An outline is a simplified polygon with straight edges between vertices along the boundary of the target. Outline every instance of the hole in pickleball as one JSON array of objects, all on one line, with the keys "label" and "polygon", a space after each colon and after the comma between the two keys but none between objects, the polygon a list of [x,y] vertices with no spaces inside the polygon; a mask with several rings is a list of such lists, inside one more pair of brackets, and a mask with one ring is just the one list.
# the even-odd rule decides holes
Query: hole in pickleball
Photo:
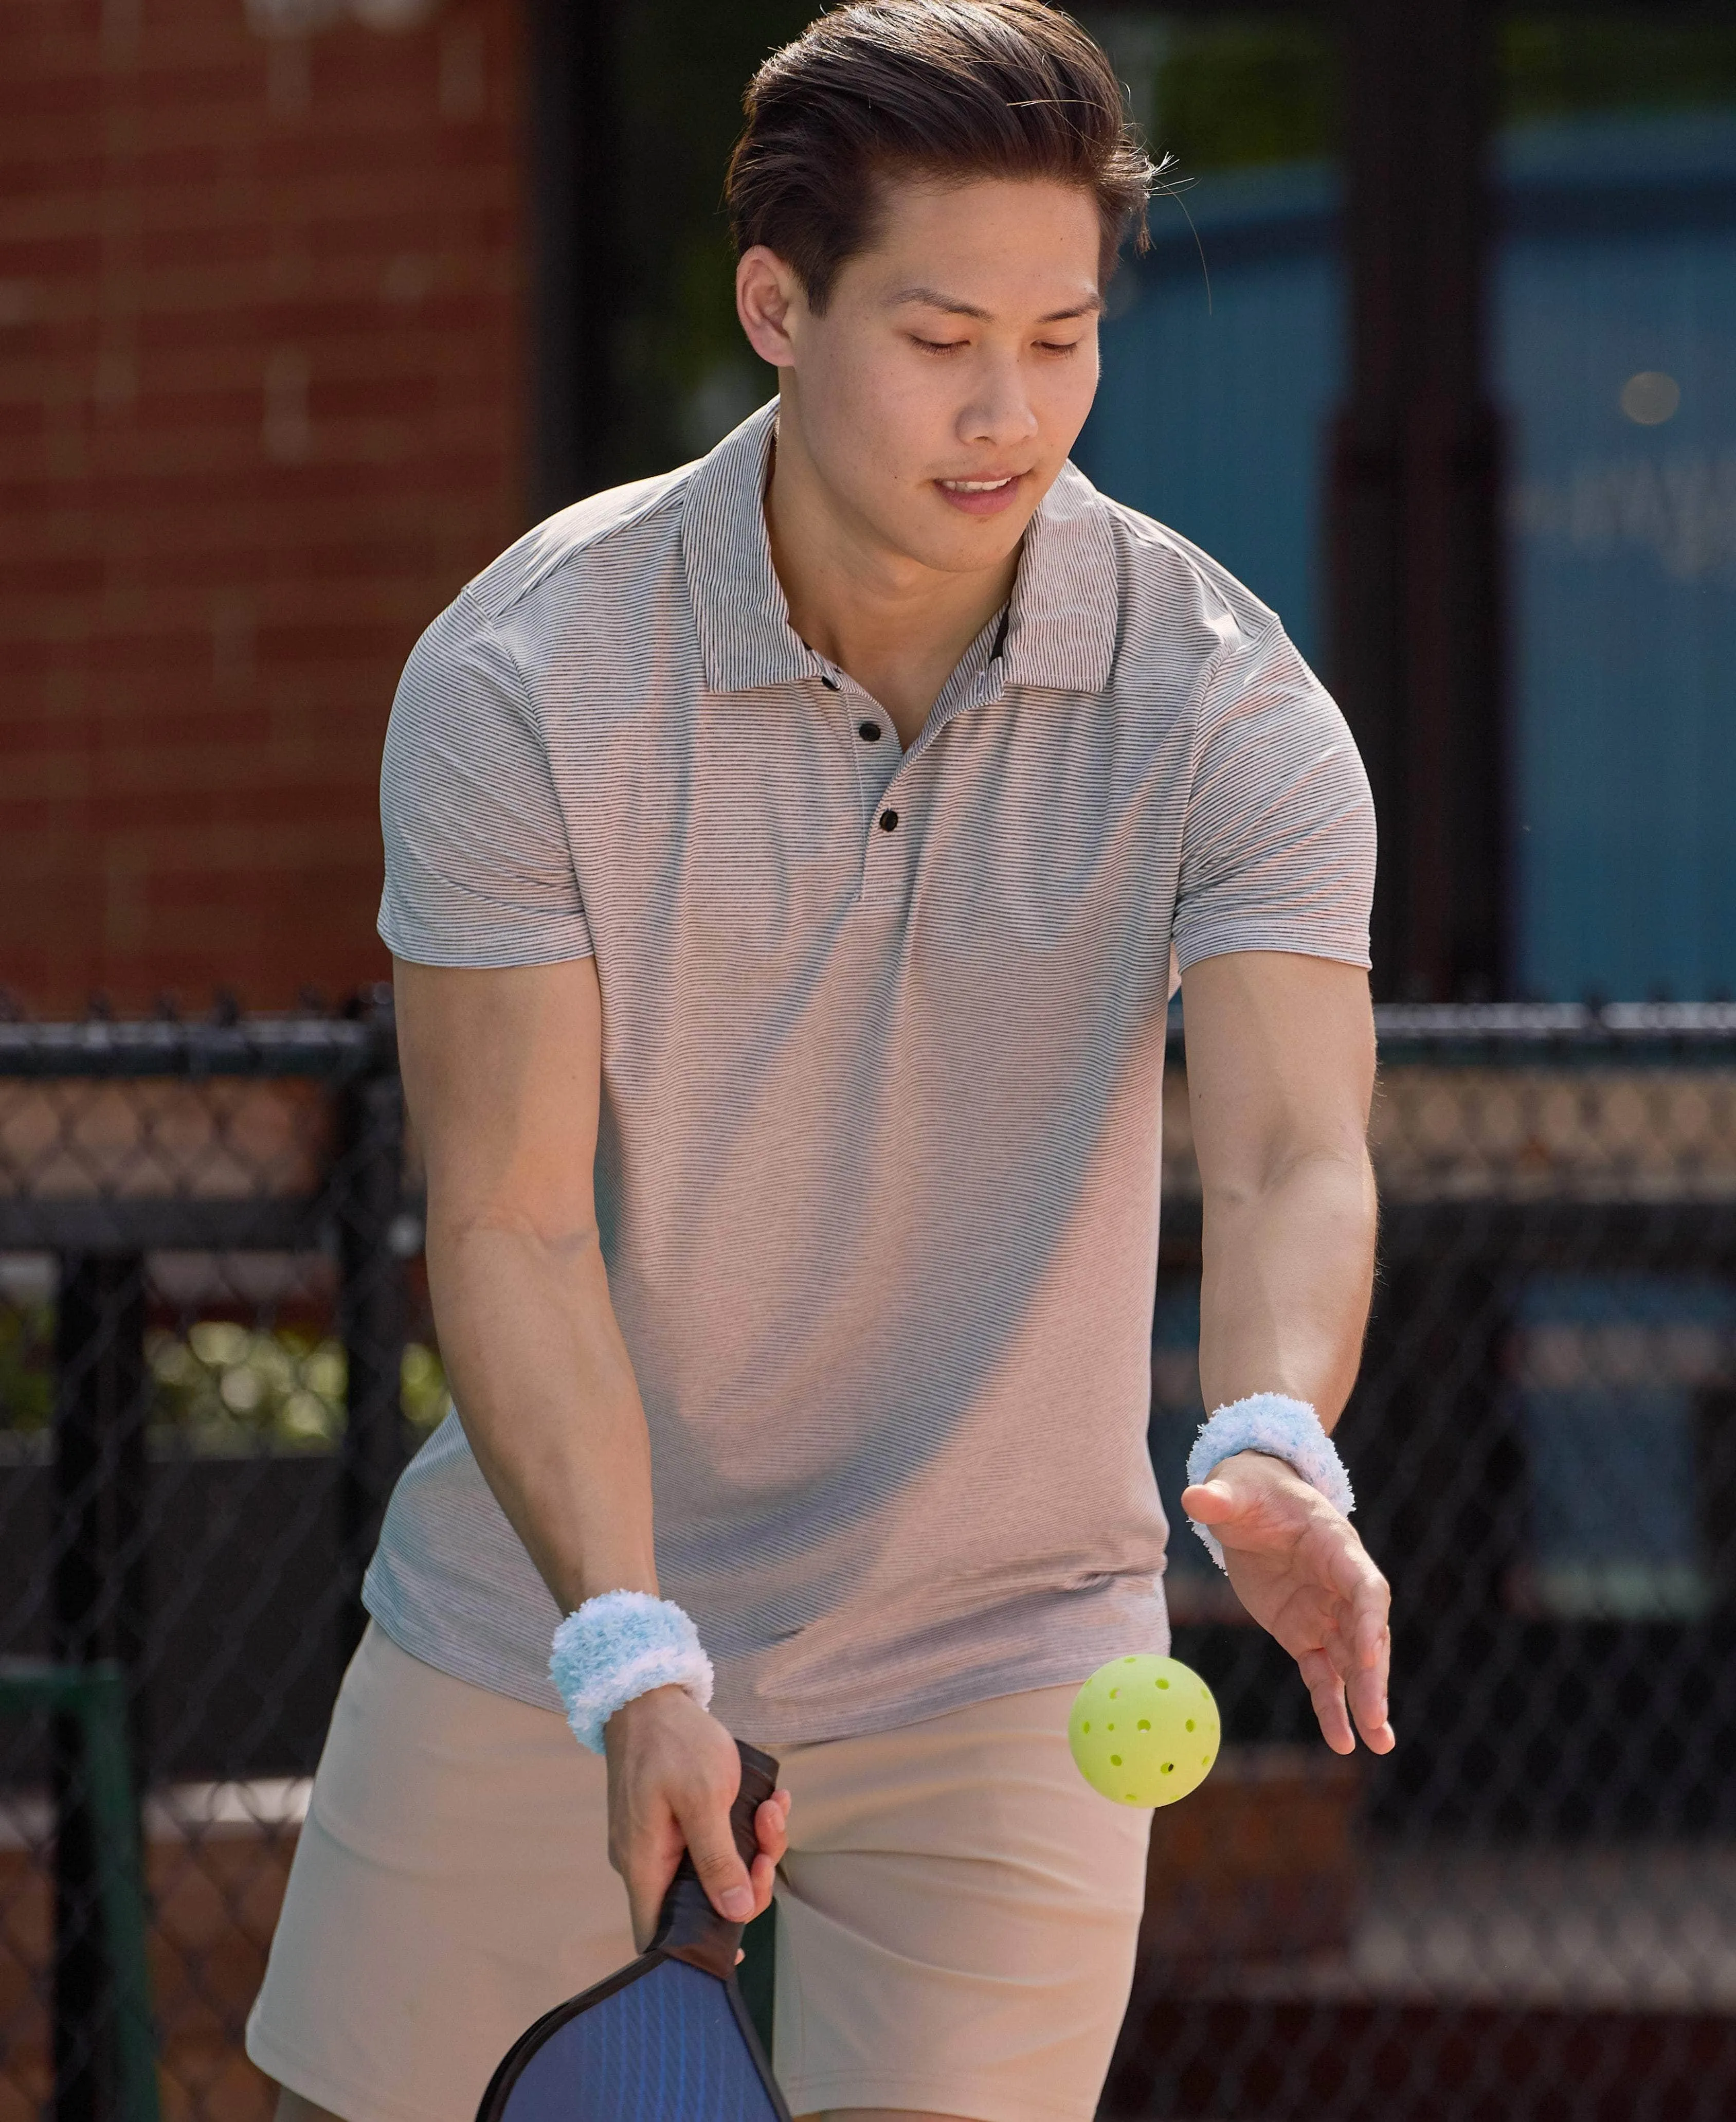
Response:
[{"label": "hole in pickleball", "polygon": [[1116,1699],[1118,1695],[1118,1688],[1112,1688],[1109,1691],[1109,1695],[1111,1699]]},{"label": "hole in pickleball", "polygon": [[1167,1774],[1172,1773],[1174,1766],[1174,1762],[1162,1764],[1162,1773]]},{"label": "hole in pickleball", "polygon": [[1082,1723],[1081,1731],[1083,1734],[1089,1734],[1091,1728],[1090,1722],[1086,1721]]},{"label": "hole in pickleball", "polygon": [[1190,1732],[1195,1730],[1195,1721],[1188,1718],[1186,1722],[1186,1729]]},{"label": "hole in pickleball", "polygon": [[1124,1657],[1123,1662],[1132,1663],[1136,1662],[1136,1657],[1131,1655]]},{"label": "hole in pickleball", "polygon": [[1167,1690],[1169,1685],[1166,1679],[1160,1678],[1155,1682],[1155,1685],[1161,1690]]},{"label": "hole in pickleball", "polygon": [[1122,1757],[1118,1755],[1112,1755],[1111,1759],[1112,1764],[1118,1766],[1122,1764]]},{"label": "hole in pickleball", "polygon": [[1150,1727],[1150,1720],[1141,1719],[1138,1721],[1137,1728],[1142,1731],[1149,1731]]}]

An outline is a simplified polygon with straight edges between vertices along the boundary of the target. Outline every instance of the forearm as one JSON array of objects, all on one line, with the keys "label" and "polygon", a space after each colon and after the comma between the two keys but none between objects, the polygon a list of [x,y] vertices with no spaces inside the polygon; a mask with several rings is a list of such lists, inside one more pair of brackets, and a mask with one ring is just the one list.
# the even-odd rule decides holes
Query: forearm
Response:
[{"label": "forearm", "polygon": [[445,1229],[436,1221],[429,1230],[430,1282],[443,1355],[467,1436],[487,1481],[563,1612],[605,1590],[656,1591],[649,1445],[642,1405],[609,1298],[605,1270],[594,1229],[551,1239],[528,1229],[483,1222]]},{"label": "forearm", "polygon": [[1376,1215],[1374,1179],[1366,1156],[1320,1153],[1295,1159],[1263,1186],[1206,1191],[1204,1200],[1200,1353],[1201,1386],[1208,1410],[1262,1391],[1286,1393],[1312,1404],[1330,1431],[1348,1397],[1358,1369],[1372,1286]]}]

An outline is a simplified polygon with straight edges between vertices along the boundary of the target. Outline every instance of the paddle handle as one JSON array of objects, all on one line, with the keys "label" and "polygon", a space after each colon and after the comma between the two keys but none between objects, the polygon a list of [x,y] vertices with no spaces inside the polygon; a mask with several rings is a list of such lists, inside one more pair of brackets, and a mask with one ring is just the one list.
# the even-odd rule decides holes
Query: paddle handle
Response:
[{"label": "paddle handle", "polygon": [[[730,1922],[716,1912],[701,1885],[690,1854],[684,1851],[663,1905],[650,1949],[683,1961],[726,1980],[734,1970],[744,1925]],[[777,1788],[777,1761],[737,1740],[741,1766],[741,1783],[730,1816],[732,1834],[744,1863],[750,1864],[758,1851],[755,1819],[758,1807]]]}]

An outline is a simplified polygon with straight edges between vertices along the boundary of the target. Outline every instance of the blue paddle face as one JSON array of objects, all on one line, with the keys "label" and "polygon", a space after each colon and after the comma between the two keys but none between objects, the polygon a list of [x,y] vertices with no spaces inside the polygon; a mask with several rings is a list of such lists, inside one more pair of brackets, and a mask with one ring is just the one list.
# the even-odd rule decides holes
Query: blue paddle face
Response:
[{"label": "blue paddle face", "polygon": [[665,1960],[544,2036],[516,2078],[498,2112],[502,2122],[780,2122],[780,2109],[765,2085],[736,2012],[730,1985],[678,1960]]}]

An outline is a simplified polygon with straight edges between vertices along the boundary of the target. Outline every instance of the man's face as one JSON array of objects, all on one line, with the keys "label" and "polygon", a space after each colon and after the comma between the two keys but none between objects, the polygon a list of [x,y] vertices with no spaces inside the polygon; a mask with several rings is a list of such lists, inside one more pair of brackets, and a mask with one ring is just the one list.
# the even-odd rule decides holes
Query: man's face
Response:
[{"label": "man's face", "polygon": [[909,180],[889,186],[875,245],[842,267],[824,314],[814,315],[796,289],[786,320],[791,364],[780,371],[786,402],[828,497],[863,542],[933,569],[958,573],[996,567],[1015,550],[1037,506],[1064,463],[1090,409],[1098,378],[1099,218],[1090,193],[1049,181],[985,180],[952,187]]}]

